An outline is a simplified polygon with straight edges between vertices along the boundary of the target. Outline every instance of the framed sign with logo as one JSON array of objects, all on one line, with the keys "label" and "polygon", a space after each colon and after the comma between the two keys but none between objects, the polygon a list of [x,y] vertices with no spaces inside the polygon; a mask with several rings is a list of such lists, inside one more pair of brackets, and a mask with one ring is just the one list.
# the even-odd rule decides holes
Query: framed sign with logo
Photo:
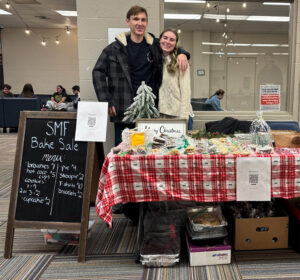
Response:
[{"label": "framed sign with logo", "polygon": [[187,133],[187,120],[185,119],[169,119],[161,118],[159,119],[138,119],[136,122],[136,126],[138,129],[138,131],[145,132],[143,131],[151,130],[153,131],[155,135],[165,134],[171,136],[175,137],[179,137],[182,135],[186,135]]}]

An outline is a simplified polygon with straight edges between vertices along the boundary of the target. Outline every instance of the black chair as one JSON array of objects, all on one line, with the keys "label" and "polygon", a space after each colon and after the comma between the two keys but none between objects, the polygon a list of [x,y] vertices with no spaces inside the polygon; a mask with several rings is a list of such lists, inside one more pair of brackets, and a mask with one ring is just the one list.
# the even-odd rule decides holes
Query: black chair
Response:
[{"label": "black chair", "polygon": [[5,127],[8,128],[18,128],[19,123],[20,111],[25,111],[23,110],[32,111],[39,111],[40,109],[40,100],[37,98],[23,98],[17,97],[19,98],[3,98],[3,106]]},{"label": "black chair", "polygon": [[207,104],[202,102],[191,102],[191,104],[194,112],[195,111],[215,111],[212,105],[211,104]]},{"label": "black chair", "polygon": [[0,98],[0,128],[5,128],[4,115],[3,100],[4,99]]},{"label": "black chair", "polygon": [[51,99],[52,95],[53,94],[36,94],[36,97],[39,98],[40,102],[40,106],[41,108],[46,105],[47,101]]},{"label": "black chair", "polygon": [[[40,102],[40,106],[41,108],[46,105],[47,101],[50,100],[53,95],[51,94],[36,94],[36,97],[39,98]],[[68,93],[68,101],[71,102],[75,100],[77,96],[77,95],[70,94],[70,96]]]},{"label": "black chair", "polygon": [[206,103],[204,102],[208,99],[206,98],[193,98],[192,97],[191,102],[197,102]]},{"label": "black chair", "polygon": [[267,121],[267,124],[270,126],[271,130],[293,130],[299,132],[300,132],[300,130],[298,122],[294,121]]}]

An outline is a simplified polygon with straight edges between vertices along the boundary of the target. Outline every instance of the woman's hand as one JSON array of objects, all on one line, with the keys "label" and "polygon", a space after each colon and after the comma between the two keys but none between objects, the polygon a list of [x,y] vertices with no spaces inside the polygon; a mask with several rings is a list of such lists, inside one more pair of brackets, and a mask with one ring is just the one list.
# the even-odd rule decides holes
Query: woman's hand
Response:
[{"label": "woman's hand", "polygon": [[187,71],[186,70],[188,67],[188,62],[187,58],[185,54],[179,54],[177,57],[177,65],[179,68],[179,70],[183,71]]}]

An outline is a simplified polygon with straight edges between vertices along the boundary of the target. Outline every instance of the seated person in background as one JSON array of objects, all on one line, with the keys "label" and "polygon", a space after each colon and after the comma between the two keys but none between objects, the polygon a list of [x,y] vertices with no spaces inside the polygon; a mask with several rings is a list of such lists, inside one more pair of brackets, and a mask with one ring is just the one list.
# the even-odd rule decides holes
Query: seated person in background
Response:
[{"label": "seated person in background", "polygon": [[14,97],[13,93],[9,91],[11,90],[11,86],[8,84],[4,84],[1,92],[0,93],[0,98]]},{"label": "seated person in background", "polygon": [[31,84],[27,83],[28,84],[25,84],[22,91],[20,95],[20,97],[25,98],[34,98],[35,96],[33,88]]},{"label": "seated person in background", "polygon": [[46,108],[47,106],[49,110],[65,110],[67,109],[67,105],[65,102],[67,98],[67,95],[65,90],[62,85],[58,85],[56,88],[57,92],[56,91],[48,102],[47,100]]},{"label": "seated person in background", "polygon": [[225,111],[221,108],[220,101],[224,96],[225,92],[225,91],[221,89],[220,89],[216,91],[215,94],[208,98],[205,102],[207,104],[211,104],[216,111]]},{"label": "seated person in background", "polygon": [[72,88],[73,93],[76,97],[75,98],[72,102],[72,107],[77,110],[78,104],[78,103],[80,100],[80,87],[78,85],[74,85]]}]

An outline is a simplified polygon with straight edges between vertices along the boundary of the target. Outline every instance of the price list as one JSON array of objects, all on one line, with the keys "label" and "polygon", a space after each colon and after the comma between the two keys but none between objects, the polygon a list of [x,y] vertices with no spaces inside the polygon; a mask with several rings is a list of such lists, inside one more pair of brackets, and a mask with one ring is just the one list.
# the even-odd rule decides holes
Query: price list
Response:
[{"label": "price list", "polygon": [[74,140],[75,134],[76,120],[51,120],[32,119],[27,121],[24,142],[23,154],[18,194],[16,213],[16,220],[52,221],[71,222],[80,222],[85,176],[85,170],[87,146],[87,142],[77,142]]}]

